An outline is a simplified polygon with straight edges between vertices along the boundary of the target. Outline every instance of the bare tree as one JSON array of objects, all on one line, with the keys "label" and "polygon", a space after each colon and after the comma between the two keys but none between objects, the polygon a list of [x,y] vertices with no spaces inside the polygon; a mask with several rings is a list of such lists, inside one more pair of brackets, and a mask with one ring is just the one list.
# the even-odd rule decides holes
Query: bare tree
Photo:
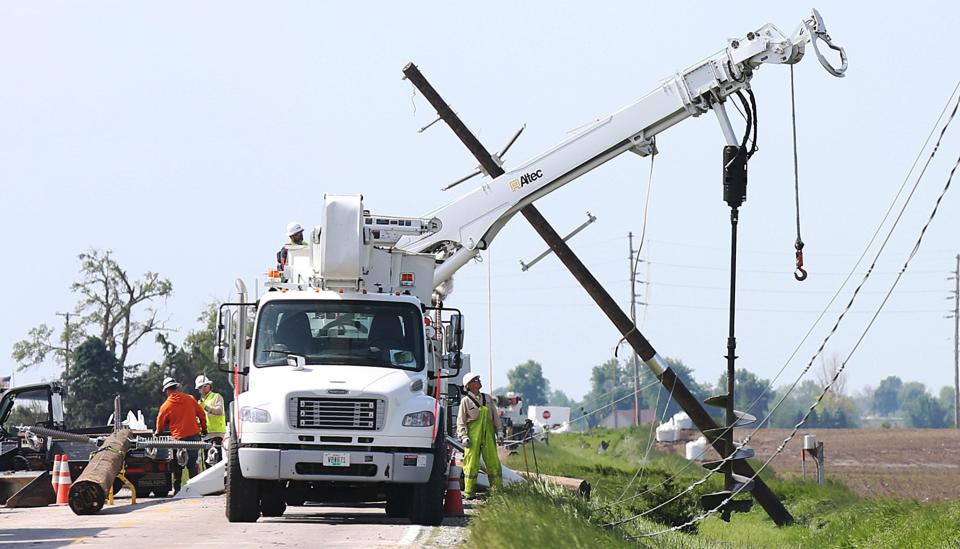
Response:
[{"label": "bare tree", "polygon": [[80,254],[80,278],[71,285],[71,290],[81,296],[75,308],[78,320],[62,332],[57,343],[53,342],[54,330],[44,323],[28,331],[28,337],[14,344],[12,356],[22,370],[40,363],[51,353],[60,364],[65,363],[68,347],[76,348],[78,343],[90,335],[98,336],[118,361],[121,367],[125,365],[130,349],[148,334],[167,330],[153,305],[157,299],[165,299],[172,294],[172,283],[153,272],[147,272],[139,279],[134,279],[113,259],[111,250],[103,251],[93,249]]},{"label": "bare tree", "polygon": [[818,382],[824,387],[832,382],[833,384],[826,397],[842,397],[846,395],[847,387],[847,381],[846,372],[841,372],[842,362],[836,353],[832,353],[828,357],[822,355],[820,369],[817,374]]}]

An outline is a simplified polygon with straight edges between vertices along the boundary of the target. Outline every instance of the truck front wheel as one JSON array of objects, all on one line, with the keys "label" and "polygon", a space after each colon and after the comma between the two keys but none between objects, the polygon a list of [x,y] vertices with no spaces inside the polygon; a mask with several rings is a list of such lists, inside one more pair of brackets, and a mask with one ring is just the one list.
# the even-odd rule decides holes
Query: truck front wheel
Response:
[{"label": "truck front wheel", "polygon": [[271,481],[267,481],[260,484],[260,508],[261,514],[265,517],[279,517],[283,515],[287,507],[281,487],[275,482]]},{"label": "truck front wheel", "polygon": [[236,434],[232,432],[231,436],[227,469],[225,493],[226,491],[226,516],[229,522],[256,522],[260,515],[259,488],[256,481],[244,478],[240,470],[239,455],[239,447]]},{"label": "truck front wheel", "polygon": [[411,502],[410,519],[416,524],[432,526],[437,526],[442,523],[444,512],[444,497],[447,483],[448,459],[446,444],[441,433],[435,445],[433,467],[427,483],[413,486]]}]

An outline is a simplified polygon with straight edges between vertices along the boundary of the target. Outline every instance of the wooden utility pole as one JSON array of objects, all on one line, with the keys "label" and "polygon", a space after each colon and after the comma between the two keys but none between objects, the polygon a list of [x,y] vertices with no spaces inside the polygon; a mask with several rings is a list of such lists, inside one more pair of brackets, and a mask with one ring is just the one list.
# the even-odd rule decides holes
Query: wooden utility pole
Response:
[{"label": "wooden utility pole", "polygon": [[[629,252],[628,256],[630,272],[630,310],[631,320],[636,326],[636,281],[635,254],[640,252],[633,249],[633,234],[628,232]],[[634,423],[636,427],[640,425],[639,375],[638,356],[634,349],[632,362],[633,366],[634,402]]]},{"label": "wooden utility pole", "polygon": [[125,457],[131,446],[130,439],[133,432],[129,429],[125,428],[111,434],[94,453],[78,479],[71,485],[69,493],[69,505],[76,515],[87,515],[99,512],[106,501],[109,492],[117,476],[123,468]]},{"label": "wooden utility pole", "polygon": [[70,332],[70,319],[71,315],[70,311],[65,313],[56,313],[57,316],[61,316],[65,318],[64,332],[65,352],[65,370],[69,372],[70,354],[71,351],[70,346],[71,333]]},{"label": "wooden utility pole", "polygon": [[[548,245],[557,257],[599,307],[646,364],[658,354],[650,343],[564,240],[548,222],[532,203],[521,208],[520,213]],[[481,171],[493,179],[506,173],[503,169],[426,79],[415,65],[411,63],[402,69],[404,76],[417,88],[436,110],[439,118],[443,120],[479,162]],[[670,367],[660,370],[654,370],[655,375],[672,397],[690,417],[694,423],[720,455],[725,455],[725,441],[716,435],[721,429]],[[745,459],[732,460],[736,474],[754,479],[754,485],[750,493],[778,526],[794,523],[793,517],[765,482]]]},{"label": "wooden utility pole", "polygon": [[954,308],[952,316],[955,322],[954,333],[954,366],[955,382],[954,386],[955,424],[955,428],[960,429],[960,253],[956,257],[956,269],[952,272],[953,276],[949,278],[953,280],[955,284],[954,290],[951,292],[954,300]]}]

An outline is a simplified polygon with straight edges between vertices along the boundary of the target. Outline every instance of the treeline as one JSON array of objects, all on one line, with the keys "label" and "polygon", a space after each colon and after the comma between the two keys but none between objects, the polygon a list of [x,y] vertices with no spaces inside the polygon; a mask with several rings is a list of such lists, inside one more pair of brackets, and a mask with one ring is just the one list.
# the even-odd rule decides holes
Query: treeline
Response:
[{"label": "treeline", "polygon": [[[14,345],[12,355],[20,370],[28,369],[51,359],[62,367],[61,381],[68,393],[65,402],[67,427],[85,427],[105,424],[113,411],[114,396],[120,395],[123,412],[142,410],[150,428],[164,397],[161,388],[163,378],[170,375],[180,382],[184,391],[194,394],[195,377],[203,373],[213,381],[214,390],[222,394],[228,403],[233,399],[226,372],[219,372],[213,359],[216,334],[216,307],[211,304],[202,311],[198,319],[201,327],[188,333],[180,346],[168,340],[171,329],[159,318],[156,305],[170,297],[173,291],[172,282],[150,271],[139,278],[132,277],[117,262],[110,251],[91,250],[80,255],[80,274],[70,288],[79,298],[63,329],[58,331],[45,324],[29,329],[27,337]],[[152,337],[162,348],[162,360],[143,364],[129,364],[128,359],[131,349]]]},{"label": "treeline", "polygon": [[[900,426],[922,428],[941,428],[954,426],[954,392],[952,387],[943,387],[937,395],[930,394],[921,382],[904,382],[895,376],[888,377],[876,388],[866,387],[855,394],[848,394],[844,377],[840,375],[830,389],[820,398],[824,388],[840,366],[836,360],[826,359],[815,373],[816,379],[803,380],[794,387],[788,384],[769,390],[771,382],[744,368],[737,368],[735,383],[735,408],[762,418],[770,414],[766,427],[791,428],[809,414],[804,426],[814,428],[854,428],[864,426],[864,419],[876,420],[875,426]],[[498,393],[513,391],[523,395],[526,405],[548,404],[571,407],[571,422],[576,426],[595,427],[614,410],[631,410],[634,406],[634,378],[632,361],[611,359],[591,369],[590,390],[581,401],[575,402],[560,391],[551,390],[549,381],[543,376],[541,364],[530,360],[508,371],[508,386],[497,389]],[[682,410],[645,366],[639,364],[640,408],[653,410],[658,422]],[[726,393],[726,374],[722,374],[715,384],[698,382],[692,375],[692,370],[679,359],[667,358],[667,363],[697,399],[703,402],[707,397]],[[722,410],[707,407],[707,411],[722,420]],[[810,407],[819,399],[819,403],[810,411]]]}]

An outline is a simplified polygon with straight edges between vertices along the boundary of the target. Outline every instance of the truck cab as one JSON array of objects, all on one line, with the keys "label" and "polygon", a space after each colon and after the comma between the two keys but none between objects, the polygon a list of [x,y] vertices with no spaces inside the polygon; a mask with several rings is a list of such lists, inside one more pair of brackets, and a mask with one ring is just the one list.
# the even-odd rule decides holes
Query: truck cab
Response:
[{"label": "truck cab", "polygon": [[272,273],[264,294],[249,304],[241,283],[241,302],[220,309],[220,352],[234,374],[237,396],[232,413],[227,480],[227,516],[231,521],[246,522],[282,514],[287,506],[315,502],[385,501],[388,516],[406,516],[420,524],[440,523],[448,460],[446,440],[450,414],[445,380],[462,377],[462,317],[455,311],[431,306],[433,256],[398,252],[386,246],[391,239],[418,229],[414,220],[375,217],[364,211],[359,197],[326,197],[324,222],[303,245],[289,246],[285,271]]}]

